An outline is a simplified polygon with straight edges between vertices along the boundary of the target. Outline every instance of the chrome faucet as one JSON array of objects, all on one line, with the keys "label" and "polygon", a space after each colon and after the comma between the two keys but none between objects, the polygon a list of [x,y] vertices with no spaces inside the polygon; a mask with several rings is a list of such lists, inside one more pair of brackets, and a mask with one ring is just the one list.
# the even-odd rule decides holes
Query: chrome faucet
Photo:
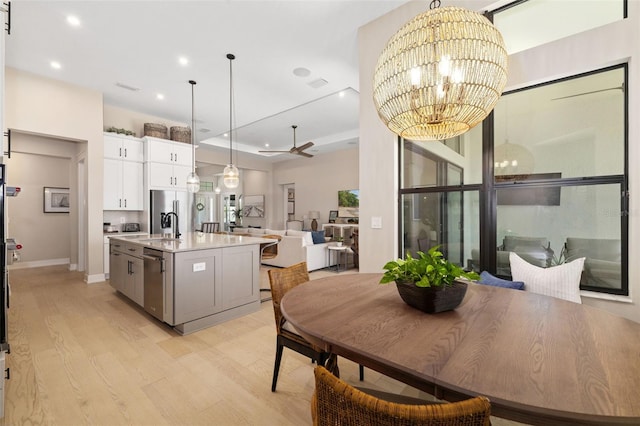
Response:
[{"label": "chrome faucet", "polygon": [[172,226],[171,223],[171,215],[175,216],[175,239],[179,239],[181,235],[179,231],[179,222],[178,215],[174,212],[170,212],[166,213],[161,213],[161,227],[164,228],[168,228]]}]

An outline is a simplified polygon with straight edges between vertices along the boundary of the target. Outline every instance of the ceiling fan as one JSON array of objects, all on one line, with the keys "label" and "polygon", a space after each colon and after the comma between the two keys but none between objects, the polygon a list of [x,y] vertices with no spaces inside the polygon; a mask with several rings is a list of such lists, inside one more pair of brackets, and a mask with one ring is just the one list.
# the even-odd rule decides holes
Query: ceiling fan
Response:
[{"label": "ceiling fan", "polygon": [[297,125],[292,125],[293,131],[293,146],[290,150],[286,151],[266,151],[262,150],[257,152],[266,153],[287,153],[299,155],[310,158],[314,156],[303,151],[315,145],[310,141],[306,143],[299,147],[296,146],[296,138],[295,134]]},{"label": "ceiling fan", "polygon": [[603,89],[585,92],[556,98],[551,99],[554,100],[558,100],[571,98],[591,94],[609,91],[614,90],[621,90],[624,94],[624,84],[623,82],[621,86],[620,86]]}]

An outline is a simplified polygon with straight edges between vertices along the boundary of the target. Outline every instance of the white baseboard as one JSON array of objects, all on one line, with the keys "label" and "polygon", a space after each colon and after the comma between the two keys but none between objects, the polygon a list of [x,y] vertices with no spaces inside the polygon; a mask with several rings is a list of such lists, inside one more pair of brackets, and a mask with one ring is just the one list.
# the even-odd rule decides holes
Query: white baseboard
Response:
[{"label": "white baseboard", "polygon": [[21,269],[41,267],[47,266],[64,265],[70,265],[70,258],[62,258],[60,259],[52,259],[37,261],[32,261],[28,262],[20,261],[11,265],[8,265],[7,268],[8,270],[17,269]]},{"label": "white baseboard", "polygon": [[85,274],[84,277],[84,281],[88,284],[92,284],[102,282],[106,281],[105,280],[105,276],[102,272],[101,274],[97,274],[89,275]]}]

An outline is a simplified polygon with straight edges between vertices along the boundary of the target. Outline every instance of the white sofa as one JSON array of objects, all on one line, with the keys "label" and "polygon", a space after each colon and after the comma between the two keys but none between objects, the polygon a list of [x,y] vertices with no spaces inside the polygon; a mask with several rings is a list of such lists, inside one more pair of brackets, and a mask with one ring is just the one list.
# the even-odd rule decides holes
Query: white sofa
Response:
[{"label": "white sofa", "polygon": [[287,267],[306,260],[308,271],[313,271],[335,265],[335,256],[331,256],[331,263],[330,265],[327,247],[335,243],[328,242],[317,244],[313,243],[312,235],[310,231],[287,230],[277,230],[257,228],[234,228],[233,232],[258,236],[265,235],[278,235],[282,237],[281,241],[278,243],[277,256],[273,258],[263,260],[261,264],[272,266],[283,267]]}]

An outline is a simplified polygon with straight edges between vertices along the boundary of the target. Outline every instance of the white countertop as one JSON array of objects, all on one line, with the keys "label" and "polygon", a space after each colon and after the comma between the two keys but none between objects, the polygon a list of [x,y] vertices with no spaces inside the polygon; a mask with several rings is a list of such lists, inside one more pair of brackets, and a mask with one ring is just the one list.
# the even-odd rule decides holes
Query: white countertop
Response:
[{"label": "white countertop", "polygon": [[134,235],[124,235],[127,233],[115,234],[110,234],[110,239],[115,240],[120,240],[137,245],[167,252],[180,252],[247,245],[262,244],[278,241],[273,239],[225,234],[203,233],[198,231],[182,234],[179,240],[172,239],[169,235],[156,234]]}]

